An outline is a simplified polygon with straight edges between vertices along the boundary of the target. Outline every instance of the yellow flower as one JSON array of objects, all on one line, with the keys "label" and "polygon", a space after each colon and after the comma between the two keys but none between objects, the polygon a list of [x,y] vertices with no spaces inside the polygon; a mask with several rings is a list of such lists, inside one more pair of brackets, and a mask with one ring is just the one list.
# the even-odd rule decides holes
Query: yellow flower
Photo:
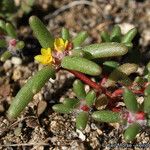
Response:
[{"label": "yellow flower", "polygon": [[59,52],[64,51],[67,47],[68,44],[68,40],[64,40],[61,38],[56,38],[54,42],[54,46],[55,50],[57,50]]},{"label": "yellow flower", "polygon": [[34,59],[40,62],[40,63],[45,65],[50,64],[52,63],[53,59],[52,55],[51,50],[50,48],[44,49],[46,48],[42,48],[41,51],[41,55],[38,55],[34,57]]}]

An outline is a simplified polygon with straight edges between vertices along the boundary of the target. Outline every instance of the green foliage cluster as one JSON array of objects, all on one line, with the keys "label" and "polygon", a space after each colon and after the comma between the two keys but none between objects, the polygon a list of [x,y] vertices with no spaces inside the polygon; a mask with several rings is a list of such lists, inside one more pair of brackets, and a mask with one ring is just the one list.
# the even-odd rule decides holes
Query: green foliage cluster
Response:
[{"label": "green foliage cluster", "polygon": [[[59,67],[54,65],[49,65],[44,67],[33,76],[28,81],[21,89],[13,100],[9,109],[7,113],[8,118],[12,119],[18,117],[27,105],[32,99],[34,95],[39,91],[50,78],[54,79],[57,71],[61,69],[65,69],[73,73],[79,79],[74,81],[73,86],[73,90],[75,94],[75,98],[65,98],[62,104],[56,104],[52,107],[55,112],[62,113],[70,113],[76,115],[76,128],[80,130],[85,130],[87,123],[90,115],[94,120],[102,122],[113,123],[117,122],[126,127],[124,135],[126,141],[133,141],[143,125],[149,125],[150,101],[150,87],[149,85],[145,87],[143,86],[145,82],[149,82],[150,68],[150,64],[147,65],[144,72],[144,76],[137,75],[132,82],[132,80],[129,76],[133,73],[137,73],[138,65],[134,63],[128,62],[117,62],[118,58],[125,57],[129,50],[132,51],[132,41],[135,36],[137,32],[136,28],[131,29],[124,35],[122,35],[121,30],[119,26],[114,26],[110,35],[107,31],[103,31],[100,35],[102,39],[102,43],[98,43],[84,46],[83,44],[88,36],[85,31],[78,33],[76,37],[72,38],[70,36],[69,30],[63,27],[61,34],[61,38],[65,40],[69,40],[69,42],[72,46],[68,53],[63,57],[60,61]],[[31,16],[29,20],[30,27],[32,28],[34,34],[43,48],[51,48],[54,52],[54,44],[55,38],[47,29],[40,19],[35,16]],[[100,94],[105,94],[108,100],[108,104],[104,109],[100,110],[96,110],[96,106],[98,98]],[[115,95],[121,101],[123,97],[125,107],[121,107],[120,112],[114,112],[112,108],[117,107],[111,105],[111,101],[115,100]],[[142,104],[137,103],[137,95],[135,93],[139,94],[142,90],[145,95],[144,100]],[[85,90],[85,84],[90,85],[90,89],[87,93]],[[116,90],[120,90],[124,96],[116,94],[118,92],[112,93]],[[104,81],[104,76],[106,75],[109,77]],[[98,82],[102,80],[103,82]],[[115,105],[115,101],[113,102]]]},{"label": "green foliage cluster", "polygon": [[29,13],[32,9],[32,8],[36,1],[34,0],[20,0],[18,4],[19,5],[16,5],[14,0],[1,0],[0,3],[0,17],[10,21],[12,21],[16,18],[17,14],[19,17],[21,14],[25,14]]},{"label": "green foliage cluster", "polygon": [[24,45],[24,42],[23,41],[19,41],[19,39],[17,37],[17,33],[15,28],[11,23],[7,22],[3,21],[5,20],[0,20],[0,47],[1,51],[3,51],[0,57],[0,61],[4,61],[3,62],[10,58],[12,55],[18,53],[16,52],[20,50],[23,49]]}]

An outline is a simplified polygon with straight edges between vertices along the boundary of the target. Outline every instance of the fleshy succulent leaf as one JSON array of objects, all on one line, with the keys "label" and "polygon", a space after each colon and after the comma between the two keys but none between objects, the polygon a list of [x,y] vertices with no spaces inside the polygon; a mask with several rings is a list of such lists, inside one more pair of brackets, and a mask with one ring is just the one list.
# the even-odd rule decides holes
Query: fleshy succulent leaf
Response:
[{"label": "fleshy succulent leaf", "polygon": [[134,124],[129,125],[129,127],[125,130],[124,135],[125,140],[128,142],[133,141],[138,133],[139,133],[140,129],[140,125],[136,123],[132,123]]},{"label": "fleshy succulent leaf", "polygon": [[77,80],[74,81],[73,86],[73,90],[77,97],[77,98],[82,99],[84,99],[86,95],[84,87],[84,85],[81,81],[77,79]]},{"label": "fleshy succulent leaf", "polygon": [[93,44],[89,45],[82,48],[83,51],[86,51],[92,54],[93,58],[100,58],[113,57],[125,55],[128,51],[128,49],[124,44],[113,42],[105,42],[107,43]]},{"label": "fleshy succulent leaf", "polygon": [[10,37],[15,38],[17,37],[17,33],[13,25],[9,23],[6,23],[6,30],[8,34]]},{"label": "fleshy succulent leaf", "polygon": [[83,111],[81,113],[80,111],[78,115],[77,113],[76,122],[76,128],[80,130],[84,130],[86,127],[88,120],[88,113]]},{"label": "fleshy succulent leaf", "polygon": [[56,112],[60,113],[67,114],[71,113],[73,110],[74,109],[67,106],[68,105],[60,104],[57,104],[53,105],[52,109]]},{"label": "fleshy succulent leaf", "polygon": [[92,61],[89,60],[85,58],[77,57],[76,57],[67,56],[63,58],[61,62],[61,66],[66,69],[71,70],[79,71],[80,72],[90,75],[96,76],[100,75],[102,71],[101,67],[97,65],[97,64]]},{"label": "fleshy succulent leaf", "polygon": [[144,112],[150,114],[150,95],[148,95],[148,96],[144,98]]},{"label": "fleshy succulent leaf", "polygon": [[62,39],[67,40],[69,40],[70,36],[69,34],[69,30],[65,28],[62,28],[61,33],[61,35]]},{"label": "fleshy succulent leaf", "polygon": [[137,33],[137,29],[136,28],[132,28],[134,29],[129,30],[122,38],[121,42],[124,43],[131,43],[134,38],[135,37]]},{"label": "fleshy succulent leaf", "polygon": [[32,99],[34,95],[35,94],[40,90],[49,79],[50,78],[54,78],[55,76],[55,72],[54,68],[51,67],[51,66],[47,66],[45,67],[36,73],[33,77],[28,80],[28,81],[21,89],[13,100],[8,110],[7,115],[9,119],[12,119],[18,117],[19,114],[20,116],[20,114],[24,109],[27,105]]},{"label": "fleshy succulent leaf", "polygon": [[123,96],[124,102],[128,110],[132,112],[137,112],[138,110],[138,105],[135,94],[130,90],[126,88],[124,90]]},{"label": "fleshy succulent leaf", "polygon": [[102,110],[100,111],[96,111],[92,114],[92,118],[97,121],[105,122],[110,123],[114,123],[122,121],[121,120],[120,114],[119,113],[107,110]]},{"label": "fleshy succulent leaf", "polygon": [[121,39],[121,28],[117,25],[116,24],[112,30],[111,37],[110,35],[110,40],[113,42],[118,42],[119,43]]},{"label": "fleshy succulent leaf", "polygon": [[53,36],[51,34],[47,29],[40,19],[39,18],[35,16],[31,16],[29,20],[30,27],[31,27],[36,37],[43,48],[53,48],[54,40]]},{"label": "fleshy succulent leaf", "polygon": [[102,31],[100,34],[102,41],[103,42],[110,42],[110,36],[107,31]]},{"label": "fleshy succulent leaf", "polygon": [[63,102],[64,105],[70,108],[73,108],[77,106],[79,102],[79,100],[75,98],[65,98]]},{"label": "fleshy succulent leaf", "polygon": [[88,36],[87,32],[85,31],[81,31],[83,32],[78,33],[76,37],[74,37],[74,39],[72,41],[74,48],[76,48],[80,47],[83,42],[85,41]]},{"label": "fleshy succulent leaf", "polygon": [[94,103],[96,99],[96,95],[95,91],[91,90],[91,91],[87,93],[86,98],[85,96],[86,103],[88,106],[92,106]]}]

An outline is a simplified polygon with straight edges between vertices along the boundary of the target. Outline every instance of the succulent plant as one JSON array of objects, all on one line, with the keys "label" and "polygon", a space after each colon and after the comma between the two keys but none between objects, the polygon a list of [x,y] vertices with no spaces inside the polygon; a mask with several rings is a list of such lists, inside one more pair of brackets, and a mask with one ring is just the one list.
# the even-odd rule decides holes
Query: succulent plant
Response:
[{"label": "succulent plant", "polygon": [[0,46],[2,53],[1,51],[0,61],[4,61],[3,62],[10,58],[13,55],[17,55],[17,51],[18,52],[22,50],[24,46],[24,42],[19,40],[17,36],[17,33],[15,28],[11,23],[7,22],[3,21],[5,20],[0,20]]},{"label": "succulent plant", "polygon": [[[8,118],[12,119],[18,117],[33,97],[44,85],[50,78],[55,79],[55,75],[60,69],[64,69],[72,73],[77,79],[73,84],[73,90],[76,95],[76,98],[67,98],[60,104],[56,104],[51,108],[58,113],[76,114],[76,125],[77,129],[84,130],[87,124],[89,116],[93,118],[94,120],[102,122],[113,123],[118,122],[120,125],[125,126],[124,136],[126,141],[131,141],[135,139],[136,135],[140,132],[140,128],[149,124],[150,103],[149,80],[150,75],[149,62],[145,69],[143,76],[137,74],[137,72],[139,65],[128,61],[129,62],[117,61],[118,58],[125,57],[127,53],[132,51],[132,42],[137,32],[136,28],[131,29],[124,35],[122,35],[120,27],[117,25],[113,27],[111,34],[105,31],[101,32],[102,43],[98,43],[87,45],[83,44],[88,36],[87,32],[81,31],[76,37],[72,38],[71,37],[68,29],[62,27],[61,35],[59,38],[55,38],[47,29],[40,19],[35,16],[31,16],[29,20],[30,27],[31,27],[42,48],[41,50],[41,54],[35,56],[35,60],[41,63],[44,67],[40,70],[32,77],[27,82],[18,93],[12,102],[7,113]],[[107,98],[108,102],[104,109],[94,111],[97,104],[96,102],[102,94]],[[137,102],[138,95],[144,96],[144,101],[142,105]],[[125,105],[117,107],[118,102],[122,101],[123,98]],[[85,92],[85,84],[90,87],[90,91]],[[131,78],[132,73],[136,73],[137,77]]]},{"label": "succulent plant", "polygon": [[12,0],[1,0],[0,3],[0,17],[8,21],[13,21],[14,23],[17,17],[21,17],[23,14],[27,14],[31,12],[32,8],[35,4],[36,1],[34,0],[22,0],[18,1]]},{"label": "succulent plant", "polygon": [[52,107],[54,111],[61,113],[72,113],[76,114],[76,128],[80,130],[84,130],[86,126],[88,121],[88,117],[90,114],[91,109],[95,102],[96,98],[96,93],[92,90],[91,90],[87,93],[85,92],[85,88],[83,83],[79,80],[78,79],[74,81],[73,86],[73,90],[76,95],[76,98],[71,98],[73,99],[68,98],[64,99],[63,104],[56,104]]}]

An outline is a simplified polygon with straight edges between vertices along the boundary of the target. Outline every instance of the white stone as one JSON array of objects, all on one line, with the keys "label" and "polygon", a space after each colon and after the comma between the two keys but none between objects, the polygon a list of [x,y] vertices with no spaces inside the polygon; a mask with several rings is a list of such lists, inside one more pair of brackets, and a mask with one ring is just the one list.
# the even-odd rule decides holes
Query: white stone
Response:
[{"label": "white stone", "polygon": [[16,57],[12,57],[11,62],[12,60],[12,64],[17,65],[21,65],[22,63],[22,62],[21,58]]},{"label": "white stone", "polygon": [[3,66],[6,72],[8,70],[12,67],[12,64],[10,60],[6,60],[4,64],[3,65]]},{"label": "white stone", "polygon": [[53,82],[54,84],[55,80],[51,78],[49,80],[52,84]]},{"label": "white stone", "polygon": [[76,132],[80,135],[78,137],[83,141],[85,141],[86,137],[81,131],[77,129]]},{"label": "white stone", "polygon": [[121,29],[122,34],[125,34],[126,33],[131,29],[135,27],[133,24],[127,23],[121,23],[123,24],[119,24],[119,25]]}]

